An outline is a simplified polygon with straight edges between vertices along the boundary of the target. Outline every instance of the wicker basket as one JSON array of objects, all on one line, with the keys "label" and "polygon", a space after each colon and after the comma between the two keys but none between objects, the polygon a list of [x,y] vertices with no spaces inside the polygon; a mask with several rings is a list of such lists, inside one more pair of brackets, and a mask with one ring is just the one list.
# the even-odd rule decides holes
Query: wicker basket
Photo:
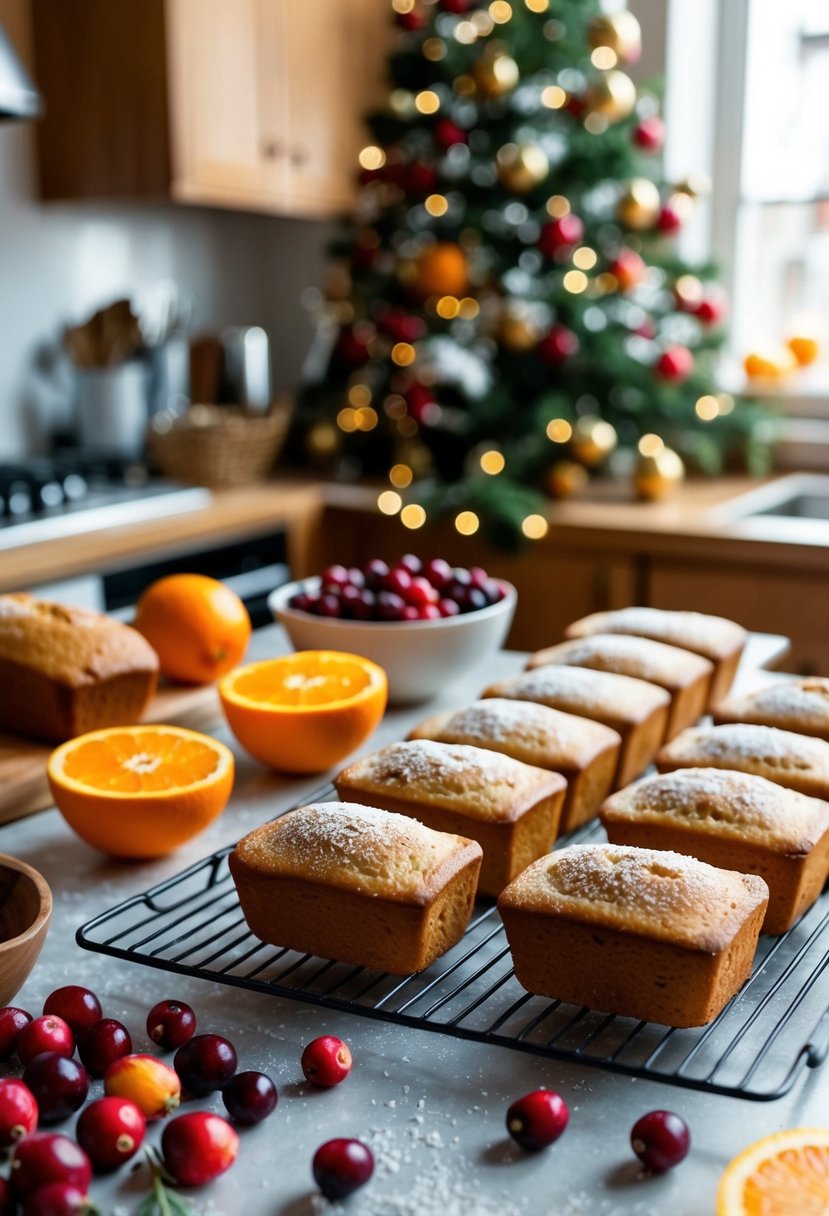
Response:
[{"label": "wicker basket", "polygon": [[160,416],[155,419],[149,431],[149,450],[163,474],[179,481],[213,487],[245,484],[263,479],[273,467],[286,436],[291,412],[290,402],[283,400],[275,403],[267,414],[249,414],[235,407],[196,405],[178,419]]}]

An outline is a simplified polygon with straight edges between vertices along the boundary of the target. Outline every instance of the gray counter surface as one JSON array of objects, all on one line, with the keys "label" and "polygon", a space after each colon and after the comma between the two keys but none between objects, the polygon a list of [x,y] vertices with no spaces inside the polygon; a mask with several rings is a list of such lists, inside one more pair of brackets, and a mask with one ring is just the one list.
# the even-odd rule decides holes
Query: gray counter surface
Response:
[{"label": "gray counter surface", "polygon": [[[48,879],[55,897],[54,919],[42,956],[15,1002],[37,1015],[48,992],[65,983],[85,984],[100,994],[106,1015],[121,1019],[132,1031],[135,1051],[150,1048],[143,1029],[147,1010],[159,999],[175,997],[189,1002],[197,1012],[200,1029],[223,1033],[237,1045],[241,1068],[263,1069],[274,1078],[281,1094],[276,1114],[257,1128],[242,1132],[238,1163],[216,1184],[187,1193],[195,1211],[217,1216],[300,1216],[341,1211],[351,1216],[522,1216],[703,1216],[713,1212],[717,1181],[727,1161],[754,1139],[787,1127],[829,1124],[829,1071],[821,1067],[802,1078],[787,1097],[767,1104],[736,1100],[543,1059],[499,1047],[460,1040],[154,970],[84,951],[74,943],[74,930],[89,918],[202,858],[320,788],[320,778],[292,782],[270,774],[247,758],[222,724],[214,732],[233,747],[238,759],[237,783],[229,808],[205,833],[171,856],[152,863],[128,864],[108,861],[81,842],[53,810],[1,828],[0,850],[32,863]],[[374,1149],[378,1167],[371,1182],[343,1205],[327,1205],[314,1190],[309,1164],[317,1146],[335,1135],[364,1138]],[[524,1154],[505,1136],[504,1115],[511,1100],[539,1086],[558,1089],[571,1109],[570,1126],[555,1147],[537,1154]],[[688,1121],[693,1139],[690,1155],[677,1170],[658,1178],[643,1175],[629,1148],[629,1129],[638,1116],[654,1108],[674,1109]],[[332,1091],[311,1091],[303,1081],[299,1060],[303,1045],[321,1033],[337,1033],[351,1045],[355,1063],[348,1081]],[[105,1214],[123,1216],[134,1213],[149,1176],[145,1166],[93,1183],[92,1194]],[[459,706],[474,698],[486,681],[521,670],[522,656],[504,651],[430,704],[428,711]],[[399,738],[427,711],[421,707],[390,711],[363,753]],[[254,658],[286,649],[279,630],[267,629],[254,636]],[[224,1113],[218,1094],[196,1105]],[[161,1128],[155,1124],[148,1139],[157,1144]]]}]

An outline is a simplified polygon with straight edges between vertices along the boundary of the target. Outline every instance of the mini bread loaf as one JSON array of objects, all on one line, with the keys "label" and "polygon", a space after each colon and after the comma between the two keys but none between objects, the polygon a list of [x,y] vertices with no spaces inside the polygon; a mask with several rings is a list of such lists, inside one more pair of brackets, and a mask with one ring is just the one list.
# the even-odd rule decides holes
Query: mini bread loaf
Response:
[{"label": "mini bread loaf", "polygon": [[478,841],[483,851],[478,888],[481,894],[498,895],[512,878],[551,847],[557,832],[566,785],[562,775],[525,764],[510,757],[476,747],[445,744],[425,739],[396,743],[351,764],[334,781],[342,801],[369,805],[412,816],[435,831],[455,834]]},{"label": "mini bread loaf", "polygon": [[704,768],[709,767],[735,770],[761,776],[777,784],[816,798],[829,799],[829,742],[772,727],[749,724],[726,724],[687,730],[660,751],[656,759],[657,768],[663,773],[681,768]]},{"label": "mini bread loaf", "polygon": [[813,736],[829,742],[829,677],[805,677],[798,679],[781,680],[740,697],[729,697],[718,705],[713,713],[715,724],[741,722],[771,726],[805,735]]},{"label": "mini bread loaf", "polygon": [[611,789],[618,762],[621,740],[619,734],[598,722],[558,711],[541,704],[498,698],[477,701],[460,711],[439,713],[424,720],[410,732],[409,739],[432,739],[443,743],[466,744],[499,752],[523,762],[560,773],[568,782],[559,828],[560,833],[568,832],[593,817]]},{"label": "mini bread loaf", "polygon": [[726,618],[688,611],[671,611],[645,607],[629,607],[612,611],[594,613],[575,622],[564,631],[567,639],[584,637],[597,633],[613,633],[634,635],[665,643],[696,653],[711,661],[714,669],[708,700],[708,708],[718,703],[730,689],[747,639],[746,629]]},{"label": "mini bread loaf", "polygon": [[706,707],[713,669],[710,661],[685,650],[647,639],[621,634],[596,634],[588,637],[564,642],[537,652],[529,660],[527,666],[529,670],[553,664],[589,668],[644,680],[666,689],[671,694],[671,710],[666,729],[665,740],[671,739],[683,729],[697,721]]},{"label": "mini bread loaf", "polygon": [[559,666],[547,666],[489,685],[482,694],[484,698],[497,697],[537,703],[601,723],[616,731],[622,738],[618,769],[614,781],[615,787],[625,785],[642,773],[652,761],[665,736],[671,701],[667,691],[645,681],[587,668]]},{"label": "mini bread loaf", "polygon": [[762,931],[771,934],[784,934],[817,899],[829,871],[829,803],[797,793],[751,774],[719,769],[684,769],[668,774],[648,777],[611,796],[602,807],[601,819],[611,843],[676,851],[722,868],[760,875],[768,885],[770,898]]},{"label": "mini bread loaf", "polygon": [[0,595],[0,709],[0,728],[52,741],[63,741],[91,730],[138,722],[156,688],[159,663],[154,650],[137,631],[98,612],[43,601],[24,594]]},{"label": "mini bread loaf", "polygon": [[519,982],[530,992],[606,1012],[678,1027],[698,1026],[710,1022],[748,979],[768,898],[767,886],[760,877],[719,869],[681,854],[606,844],[571,846],[540,859],[515,879],[498,900]]},{"label": "mini bread loaf", "polygon": [[228,860],[247,925],[259,939],[284,948],[401,975],[423,970],[462,938],[472,910],[482,851],[478,843],[457,836],[433,831],[415,820],[374,807],[333,802],[304,806],[252,831],[238,843]]}]

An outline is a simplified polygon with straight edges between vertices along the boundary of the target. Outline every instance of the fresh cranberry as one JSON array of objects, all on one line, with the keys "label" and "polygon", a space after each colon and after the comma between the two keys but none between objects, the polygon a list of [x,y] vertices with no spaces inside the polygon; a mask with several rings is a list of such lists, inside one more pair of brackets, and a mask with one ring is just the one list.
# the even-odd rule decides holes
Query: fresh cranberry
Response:
[{"label": "fresh cranberry", "polygon": [[70,985],[53,991],[46,999],[43,1009],[44,1015],[55,1015],[63,1019],[70,1027],[76,1036],[82,1031],[87,1029],[102,1017],[102,1007],[99,999],[91,990],[78,986]]},{"label": "fresh cranberry", "polygon": [[51,1182],[38,1188],[27,1196],[23,1206],[23,1216],[82,1216],[95,1210],[91,1206],[87,1191],[73,1183],[63,1182]]},{"label": "fresh cranberry", "polygon": [[530,1150],[538,1150],[554,1143],[564,1131],[569,1121],[569,1111],[562,1097],[553,1091],[537,1090],[529,1093],[512,1103],[507,1112],[506,1123],[508,1132],[521,1147]]},{"label": "fresh cranberry", "polygon": [[326,568],[323,572],[321,578],[321,584],[326,590],[330,587],[342,588],[349,583],[349,571],[342,565],[336,564]]},{"label": "fresh cranberry", "polygon": [[341,609],[339,600],[337,596],[331,593],[327,593],[321,596],[317,608],[318,615],[329,618],[335,619],[341,617]]},{"label": "fresh cranberry", "polygon": [[377,597],[377,604],[379,619],[389,621],[402,620],[405,603],[401,596],[389,591],[380,591]]},{"label": "fresh cranberry", "polygon": [[488,572],[481,567],[471,567],[469,571],[470,581],[471,586],[483,589],[490,578]]},{"label": "fresh cranberry", "polygon": [[420,610],[412,604],[406,604],[403,610],[402,620],[408,622],[416,621],[420,619]]},{"label": "fresh cranberry", "polygon": [[634,1125],[631,1131],[631,1144],[634,1152],[652,1173],[663,1173],[677,1165],[686,1157],[690,1147],[690,1132],[684,1120],[673,1112],[662,1110],[654,1110],[641,1117]]},{"label": "fresh cranberry", "polygon": [[358,567],[350,567],[348,573],[349,585],[350,585],[360,590],[364,588],[366,584],[365,576],[362,570]]},{"label": "fresh cranberry", "polygon": [[439,598],[439,593],[425,577],[417,576],[412,579],[410,586],[405,596],[407,602],[419,607],[429,604],[436,604]]},{"label": "fresh cranberry", "polygon": [[395,593],[406,598],[413,581],[413,577],[410,571],[404,567],[400,566],[395,566],[390,570],[386,580],[386,589],[391,592]]},{"label": "fresh cranberry", "polygon": [[465,596],[466,606],[466,611],[476,611],[489,606],[486,594],[482,588],[475,586],[471,586],[467,591]]},{"label": "fresh cranberry", "polygon": [[426,604],[419,608],[418,611],[419,619],[424,620],[433,620],[440,619],[441,614],[437,604]]},{"label": "fresh cranberry", "polygon": [[5,1061],[11,1058],[16,1049],[18,1036],[23,1027],[32,1021],[32,1015],[25,1011],[16,1007],[5,1007],[0,1010],[0,1060]]},{"label": "fresh cranberry", "polygon": [[353,616],[355,607],[360,601],[363,592],[358,588],[352,585],[348,585],[341,590],[340,597],[340,605],[345,615],[349,616]]},{"label": "fresh cranberry", "polygon": [[413,554],[405,554],[400,560],[399,565],[406,569],[414,576],[421,574],[423,568],[423,564],[420,558]]},{"label": "fresh cranberry", "polygon": [[4,1178],[0,1178],[0,1216],[15,1216],[17,1209],[17,1205],[15,1197],[8,1180]]},{"label": "fresh cranberry", "polygon": [[103,1097],[89,1104],[80,1114],[76,1127],[77,1141],[88,1155],[97,1174],[111,1172],[135,1155],[143,1142],[146,1129],[146,1118],[138,1106],[131,1100],[117,1097]]},{"label": "fresh cranberry", "polygon": [[17,1052],[21,1063],[25,1066],[38,1055],[45,1053],[55,1053],[71,1058],[75,1048],[75,1039],[71,1029],[63,1018],[53,1015],[46,1015],[34,1019],[22,1028],[17,1038]]},{"label": "fresh cranberry", "polygon": [[38,1121],[38,1105],[36,1099],[26,1084],[16,1078],[5,1078],[0,1081],[0,1147],[7,1147],[36,1129]]},{"label": "fresh cranberry", "polygon": [[499,602],[506,598],[507,591],[503,583],[496,579],[492,578],[488,580],[483,589],[491,605]]},{"label": "fresh cranberry", "polygon": [[211,1181],[227,1170],[234,1163],[238,1150],[238,1135],[228,1122],[219,1116],[201,1111],[180,1115],[167,1124],[162,1135],[161,1147],[165,1165],[177,1182],[185,1186],[199,1186]]},{"label": "fresh cranberry", "polygon": [[351,1070],[353,1061],[350,1049],[344,1041],[334,1035],[325,1035],[315,1039],[306,1046],[302,1054],[301,1061],[302,1070],[307,1080],[316,1086],[326,1088],[336,1086],[346,1078]]},{"label": "fresh cranberry", "polygon": [[278,1099],[277,1089],[270,1077],[258,1071],[246,1071],[236,1075],[222,1090],[222,1100],[228,1112],[236,1122],[244,1126],[252,1126],[262,1121],[270,1115],[276,1107]]},{"label": "fresh cranberry", "polygon": [[234,1076],[238,1063],[236,1050],[228,1040],[216,1034],[202,1034],[192,1038],[178,1050],[174,1058],[174,1067],[185,1088],[194,1096],[202,1096],[223,1088]]},{"label": "fresh cranberry", "polygon": [[85,1068],[74,1060],[55,1052],[44,1052],[35,1057],[26,1067],[23,1076],[23,1081],[29,1088],[37,1101],[40,1113],[40,1119],[42,1123],[58,1122],[68,1117],[80,1108],[86,1099],[89,1087],[89,1077]]},{"label": "fresh cranberry", "polygon": [[470,586],[472,581],[470,571],[462,567],[457,567],[452,570],[452,579],[453,585],[457,588],[461,588]]},{"label": "fresh cranberry", "polygon": [[440,599],[437,606],[441,617],[452,617],[458,615],[460,611],[458,604],[453,600],[446,598]]},{"label": "fresh cranberry", "polygon": [[374,592],[365,588],[360,593],[359,599],[353,605],[352,610],[355,618],[359,620],[367,620],[374,619],[376,606],[376,597]]},{"label": "fresh cranberry", "polygon": [[311,597],[307,592],[300,592],[292,596],[288,603],[290,608],[306,612],[310,611]]},{"label": "fresh cranberry", "polygon": [[172,1050],[184,1045],[193,1037],[196,1027],[196,1016],[193,1010],[188,1004],[174,1000],[164,1000],[154,1005],[147,1016],[146,1027],[150,1039],[164,1050]]},{"label": "fresh cranberry", "polygon": [[312,1164],[313,1177],[325,1197],[330,1200],[342,1199],[351,1194],[371,1178],[374,1168],[374,1157],[368,1146],[356,1139],[337,1138],[325,1142],[315,1153]]},{"label": "fresh cranberry", "polygon": [[446,560],[439,558],[435,558],[426,563],[423,570],[424,575],[432,585],[439,590],[443,590],[452,581],[452,569]]},{"label": "fresh cranberry", "polygon": [[377,591],[385,585],[385,580],[389,573],[389,567],[387,563],[381,559],[372,559],[364,565],[363,570],[365,577],[365,584],[368,589]]},{"label": "fresh cranberry", "polygon": [[10,1177],[14,1191],[19,1198],[24,1198],[39,1187],[51,1182],[63,1182],[72,1183],[84,1189],[88,1188],[92,1178],[92,1166],[86,1153],[66,1135],[49,1133],[36,1133],[25,1137],[16,1144],[12,1160]]},{"label": "fresh cranberry", "polygon": [[111,1063],[133,1052],[130,1034],[123,1024],[114,1019],[101,1018],[80,1037],[78,1048],[80,1058],[90,1075],[97,1078],[103,1077]]}]

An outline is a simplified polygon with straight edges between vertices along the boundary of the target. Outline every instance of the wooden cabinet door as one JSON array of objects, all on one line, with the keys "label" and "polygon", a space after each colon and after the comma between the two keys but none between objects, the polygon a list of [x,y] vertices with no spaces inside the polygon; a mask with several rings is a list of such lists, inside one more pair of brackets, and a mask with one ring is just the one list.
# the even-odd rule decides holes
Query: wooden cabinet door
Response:
[{"label": "wooden cabinet door", "polygon": [[[265,206],[281,192],[280,162],[275,153],[276,124],[265,137],[262,124],[263,96],[267,95],[263,78],[270,68],[262,50],[262,5],[259,0],[167,0],[171,121],[173,137],[173,195],[181,200],[233,206]],[[276,54],[280,39],[270,37],[269,54]],[[282,75],[278,64],[274,74]],[[275,0],[267,7],[278,7]]]}]

